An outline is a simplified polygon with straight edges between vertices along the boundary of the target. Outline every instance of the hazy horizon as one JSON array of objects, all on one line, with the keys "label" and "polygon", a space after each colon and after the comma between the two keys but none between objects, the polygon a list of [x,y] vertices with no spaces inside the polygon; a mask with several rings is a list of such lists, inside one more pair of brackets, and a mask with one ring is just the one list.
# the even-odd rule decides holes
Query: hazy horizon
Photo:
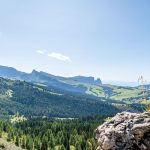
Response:
[{"label": "hazy horizon", "polygon": [[74,76],[79,75],[99,77],[104,81],[116,81],[137,82],[138,76],[143,75],[146,81],[150,81],[149,59],[150,53],[150,46],[149,42],[150,36],[150,23],[149,19],[150,9],[149,11],[150,2],[148,1],[141,2],[140,0],[121,0],[123,1],[116,0],[112,1],[108,0],[104,1],[100,0],[90,1],[91,0],[75,1],[69,1],[65,0],[63,1],[55,0],[57,1],[46,0],[42,1],[38,0],[26,1],[21,1],[17,0],[11,1],[7,0],[0,2],[0,17],[1,21],[0,28],[0,65],[13,67],[21,71],[30,72],[34,69],[38,71],[42,71],[61,76]]},{"label": "hazy horizon", "polygon": [[[31,73],[35,70],[35,71],[40,72],[44,72],[55,76],[68,77],[82,76],[87,77],[94,77],[95,79],[95,80],[99,78],[100,78],[103,84],[109,84],[121,86],[132,86],[132,87],[140,85],[140,82],[139,84],[138,79],[135,81],[131,81],[119,80],[121,81],[117,80],[103,80],[102,78],[93,76],[91,75],[87,76],[89,75],[79,74],[78,74],[71,76],[64,76],[60,74],[52,74],[51,72],[47,72],[43,70],[39,70],[33,69],[32,70],[28,72],[24,70],[20,70],[14,67],[10,66],[6,66],[0,65],[0,66],[13,68],[17,70],[18,71],[19,71],[30,74]],[[150,84],[150,81],[145,81],[144,79],[144,84]]]}]

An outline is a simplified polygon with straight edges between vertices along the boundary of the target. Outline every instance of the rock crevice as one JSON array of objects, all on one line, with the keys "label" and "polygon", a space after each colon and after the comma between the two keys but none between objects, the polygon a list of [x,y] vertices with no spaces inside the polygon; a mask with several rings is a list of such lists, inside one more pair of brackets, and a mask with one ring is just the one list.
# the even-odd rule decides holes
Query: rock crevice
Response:
[{"label": "rock crevice", "polygon": [[121,112],[123,113],[119,113],[109,121],[100,126],[96,129],[96,138],[98,141],[99,147],[96,149],[99,150],[150,150],[150,112],[141,113],[137,114],[139,113]]}]

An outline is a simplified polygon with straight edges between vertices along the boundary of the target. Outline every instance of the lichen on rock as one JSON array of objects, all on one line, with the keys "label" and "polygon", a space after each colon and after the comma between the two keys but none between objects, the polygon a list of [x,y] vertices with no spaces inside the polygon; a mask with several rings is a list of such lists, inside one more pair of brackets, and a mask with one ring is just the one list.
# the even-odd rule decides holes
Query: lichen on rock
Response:
[{"label": "lichen on rock", "polygon": [[98,140],[99,148],[98,146],[97,150],[150,150],[150,112],[139,113],[121,112],[123,113],[119,113],[109,121],[100,126],[96,129],[96,139]]}]

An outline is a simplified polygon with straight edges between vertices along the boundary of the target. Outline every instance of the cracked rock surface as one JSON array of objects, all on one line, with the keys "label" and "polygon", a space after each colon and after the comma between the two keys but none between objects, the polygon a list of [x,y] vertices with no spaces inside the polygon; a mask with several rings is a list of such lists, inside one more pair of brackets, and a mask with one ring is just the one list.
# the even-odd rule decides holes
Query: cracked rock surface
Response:
[{"label": "cracked rock surface", "polygon": [[150,112],[139,113],[121,112],[123,113],[119,113],[109,121],[100,126],[96,129],[96,139],[98,140],[99,148],[98,146],[97,150],[150,150]]}]

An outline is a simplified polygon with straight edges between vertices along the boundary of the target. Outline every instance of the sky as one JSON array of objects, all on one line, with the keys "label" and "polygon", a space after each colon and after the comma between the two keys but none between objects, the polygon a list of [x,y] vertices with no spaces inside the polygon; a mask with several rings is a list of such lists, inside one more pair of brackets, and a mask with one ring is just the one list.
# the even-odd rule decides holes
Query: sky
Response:
[{"label": "sky", "polygon": [[140,1],[142,0],[21,0],[0,0],[0,65],[9,66],[14,67],[21,71],[30,72],[34,69],[38,71],[44,71],[56,75],[69,76],[81,75],[99,77],[105,81],[125,81],[136,82],[139,75],[143,75],[146,81],[150,81],[150,11],[150,1],[148,0]]}]

